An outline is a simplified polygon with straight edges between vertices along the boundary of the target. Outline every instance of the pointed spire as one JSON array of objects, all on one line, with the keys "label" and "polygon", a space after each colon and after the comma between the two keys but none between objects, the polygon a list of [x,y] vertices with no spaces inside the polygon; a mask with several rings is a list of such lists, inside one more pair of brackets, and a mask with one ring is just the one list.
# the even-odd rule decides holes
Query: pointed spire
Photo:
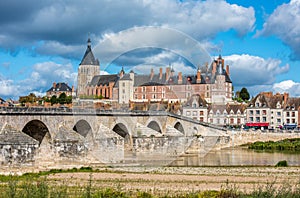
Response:
[{"label": "pointed spire", "polygon": [[91,47],[91,41],[90,37],[88,37],[87,44],[87,48],[82,60],[80,64],[81,65],[94,65],[99,66],[99,60],[94,57]]}]

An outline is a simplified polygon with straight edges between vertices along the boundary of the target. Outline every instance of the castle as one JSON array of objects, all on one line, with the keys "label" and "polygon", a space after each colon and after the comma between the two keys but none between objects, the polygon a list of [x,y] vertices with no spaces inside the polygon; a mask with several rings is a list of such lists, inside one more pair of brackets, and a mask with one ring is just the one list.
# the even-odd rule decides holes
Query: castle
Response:
[{"label": "castle", "polygon": [[185,102],[193,95],[198,94],[209,103],[224,104],[232,100],[232,82],[230,78],[229,66],[224,67],[224,59],[220,56],[209,65],[207,64],[203,68],[198,67],[197,71],[193,74],[188,75],[181,72],[175,73],[174,69],[170,67],[166,67],[165,72],[161,67],[158,73],[155,73],[153,67],[148,75],[142,74],[137,74],[132,71],[126,73],[122,67],[121,71],[118,74],[100,75],[100,65],[99,60],[95,58],[92,51],[90,38],[88,39],[87,48],[78,69],[78,80],[77,97],[89,96],[88,97],[94,96],[95,98],[99,97],[116,102],[120,104],[128,104],[131,102],[145,102],[149,101],[154,102],[164,101],[171,102]]}]

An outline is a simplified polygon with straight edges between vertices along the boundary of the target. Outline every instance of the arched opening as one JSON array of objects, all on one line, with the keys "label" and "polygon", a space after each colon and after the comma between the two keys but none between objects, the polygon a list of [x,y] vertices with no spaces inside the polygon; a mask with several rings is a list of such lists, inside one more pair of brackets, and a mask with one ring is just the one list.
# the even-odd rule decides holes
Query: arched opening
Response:
[{"label": "arched opening", "polygon": [[85,120],[79,120],[75,125],[73,128],[73,130],[80,134],[81,136],[86,137],[90,131],[91,133],[92,131],[92,129],[89,123]]},{"label": "arched opening", "polygon": [[122,123],[119,123],[115,125],[113,129],[113,131],[117,133],[119,135],[124,138],[129,135],[129,133],[126,126]]},{"label": "arched opening", "polygon": [[156,121],[152,121],[146,126],[160,133],[162,133],[161,129],[159,125]]},{"label": "arched opening", "polygon": [[184,129],[181,123],[179,122],[177,122],[174,126],[174,128],[184,134]]},{"label": "arched opening", "polygon": [[23,132],[38,141],[39,141],[39,146],[48,132],[49,136],[50,135],[47,127],[42,121],[38,120],[33,120],[29,122],[28,122],[24,127],[22,131]]}]

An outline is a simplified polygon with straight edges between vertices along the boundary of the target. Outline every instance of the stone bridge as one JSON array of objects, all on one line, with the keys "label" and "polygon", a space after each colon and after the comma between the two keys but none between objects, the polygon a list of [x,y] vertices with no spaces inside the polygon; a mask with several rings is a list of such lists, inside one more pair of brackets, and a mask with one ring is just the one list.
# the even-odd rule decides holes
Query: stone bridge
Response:
[{"label": "stone bridge", "polygon": [[87,162],[112,163],[128,161],[135,162],[138,156],[139,160],[160,159],[166,159],[166,155],[171,159],[180,154],[186,152],[195,140],[203,141],[205,137],[213,137],[215,141],[220,141],[219,137],[228,137],[223,129],[216,126],[203,123],[184,117],[167,112],[153,111],[142,112],[138,111],[97,111],[93,109],[35,108],[2,108],[0,111],[0,122],[1,132],[0,136],[2,157],[2,163],[9,163],[34,161],[35,163],[51,159],[63,159],[72,160],[77,162],[83,159]]}]

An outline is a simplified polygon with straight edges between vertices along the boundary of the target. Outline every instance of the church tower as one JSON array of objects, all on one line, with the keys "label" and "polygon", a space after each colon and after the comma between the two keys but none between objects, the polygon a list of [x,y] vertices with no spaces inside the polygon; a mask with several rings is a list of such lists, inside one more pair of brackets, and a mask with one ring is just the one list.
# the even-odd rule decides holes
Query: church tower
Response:
[{"label": "church tower", "polygon": [[86,87],[92,80],[94,76],[99,75],[100,75],[100,67],[99,60],[94,57],[91,47],[91,41],[89,37],[87,43],[87,48],[85,53],[80,64],[79,65],[78,71],[77,86],[77,97],[79,97],[87,94]]}]

